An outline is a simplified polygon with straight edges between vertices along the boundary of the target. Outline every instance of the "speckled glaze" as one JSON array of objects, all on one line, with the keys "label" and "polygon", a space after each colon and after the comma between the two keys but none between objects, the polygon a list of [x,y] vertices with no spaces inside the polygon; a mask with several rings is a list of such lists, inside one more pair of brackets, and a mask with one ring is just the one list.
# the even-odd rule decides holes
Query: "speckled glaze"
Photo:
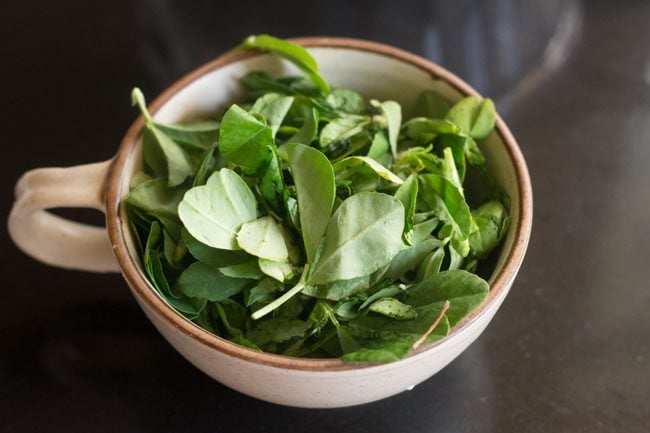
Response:
[{"label": "speckled glaze", "polygon": [[[132,176],[141,166],[140,138],[144,120],[140,117],[128,131],[113,161],[64,169],[40,169],[26,174],[16,187],[16,201],[9,220],[9,231],[17,245],[35,258],[53,265],[95,271],[121,270],[141,308],[160,332],[184,357],[211,377],[236,390],[267,401],[291,406],[323,408],[349,406],[378,400],[407,390],[433,375],[449,363],[480,335],[495,314],[508,292],[524,257],[532,225],[532,194],[527,169],[517,144],[502,120],[498,118],[495,130],[483,145],[490,171],[511,197],[511,224],[491,279],[491,292],[483,304],[451,330],[448,337],[431,345],[422,346],[403,360],[387,364],[351,364],[332,359],[300,359],[252,351],[209,333],[176,313],[154,290],[147,281],[134,248],[120,204]],[[392,47],[366,41],[336,38],[305,38],[295,40],[306,46],[318,62],[325,77],[333,86],[348,87],[378,99],[393,99],[403,104],[407,118],[418,93],[425,89],[437,90],[452,101],[477,92],[450,72],[419,57]],[[158,121],[172,122],[218,113],[244,95],[237,79],[250,70],[263,69],[275,75],[298,73],[292,66],[268,54],[231,52],[189,74],[170,87],[149,106],[151,112]],[[47,213],[45,209],[56,206],[93,207],[106,211],[109,244],[104,230],[66,221]],[[46,243],[50,248],[36,248]]]}]

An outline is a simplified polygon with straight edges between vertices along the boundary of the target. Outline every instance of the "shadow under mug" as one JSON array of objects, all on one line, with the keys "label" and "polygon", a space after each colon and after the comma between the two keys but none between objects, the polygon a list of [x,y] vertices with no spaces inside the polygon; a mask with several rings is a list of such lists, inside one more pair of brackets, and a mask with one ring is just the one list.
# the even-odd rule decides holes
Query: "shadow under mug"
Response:
[{"label": "shadow under mug", "polygon": [[[212,334],[180,315],[159,296],[147,280],[133,242],[120,202],[127,192],[131,176],[142,167],[141,136],[144,120],[140,117],[130,127],[115,157],[109,161],[67,168],[42,168],[25,173],[16,186],[16,200],[8,221],[9,232],[16,245],[32,257],[53,266],[97,272],[121,272],[140,306],[162,335],[188,360],[211,377],[236,390],[261,399],[285,405],[305,407],[336,407],[356,405],[384,398],[409,389],[436,373],[450,362],[478,337],[492,318],[507,294],[523,260],[532,225],[532,194],[526,164],[516,142],[501,118],[497,117],[495,130],[485,141],[483,147],[489,171],[511,197],[510,226],[490,281],[491,291],[484,303],[453,328],[445,339],[419,348],[401,361],[384,364],[345,363],[337,359],[302,359],[253,351]],[[425,89],[436,90],[451,101],[477,93],[463,81],[448,71],[420,57],[390,46],[362,40],[323,37],[294,39],[307,48],[320,65],[323,74],[333,86],[351,88],[380,100],[394,99],[403,104],[406,117],[419,92]],[[245,52],[230,52],[188,74],[163,92],[148,108],[159,122],[175,122],[220,113],[232,102],[242,99],[244,93],[237,79],[248,71],[262,69],[276,76],[299,72],[291,65],[269,54]],[[49,213],[47,209],[56,207],[88,207],[106,212],[106,229],[73,222]]]}]

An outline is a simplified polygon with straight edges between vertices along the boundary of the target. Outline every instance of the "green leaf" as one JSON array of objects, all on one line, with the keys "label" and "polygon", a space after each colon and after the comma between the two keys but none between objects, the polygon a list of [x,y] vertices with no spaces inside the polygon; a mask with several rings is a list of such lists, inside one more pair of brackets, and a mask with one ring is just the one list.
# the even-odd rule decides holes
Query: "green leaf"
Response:
[{"label": "green leaf", "polygon": [[[460,133],[460,128],[453,123],[449,121],[441,119],[433,119],[421,117],[417,117],[411,119],[402,126],[405,131],[408,138],[415,140],[420,144],[425,144],[439,134],[456,134]],[[427,135],[428,138],[422,138],[423,135]]]},{"label": "green leaf", "polygon": [[374,136],[372,143],[368,151],[367,156],[384,165],[387,166],[389,165],[391,159],[390,152],[390,144],[386,135],[383,131],[378,131]]},{"label": "green leaf", "polygon": [[197,240],[188,232],[186,228],[182,228],[181,233],[183,241],[188,250],[193,257],[199,261],[215,267],[226,267],[243,263],[253,258],[243,250],[236,251],[213,248],[206,245]]},{"label": "green leaf", "polygon": [[435,228],[440,224],[440,220],[434,217],[426,220],[413,226],[413,241],[415,245],[422,242],[430,236]]},{"label": "green leaf", "polygon": [[455,185],[444,178],[434,174],[426,174],[420,175],[422,196],[425,202],[433,209],[442,208],[445,214],[439,217],[449,220],[460,232],[463,236],[468,237],[474,226],[469,208],[462,194]]},{"label": "green leaf", "polygon": [[224,168],[210,177],[206,185],[192,188],[186,192],[178,208],[179,217],[191,235],[201,242],[211,247],[231,250],[240,249],[236,241],[236,236],[242,224],[253,220],[257,218],[256,202],[253,194],[249,187],[234,171]]},{"label": "green leaf", "polygon": [[368,307],[369,311],[399,320],[407,320],[417,318],[417,313],[415,309],[409,305],[401,302],[396,299],[388,297],[384,297],[374,302]]},{"label": "green leaf", "polygon": [[319,141],[321,148],[325,148],[331,144],[339,142],[350,138],[364,129],[370,122],[370,117],[366,116],[341,113],[341,117],[333,120],[326,125],[322,130],[320,134]]},{"label": "green leaf", "polygon": [[[375,315],[367,315],[350,321],[349,325],[355,329],[378,333],[386,332],[412,335],[415,341],[426,332],[439,316],[443,308],[444,302],[440,303],[434,303],[419,307],[414,308],[417,314],[416,318],[404,320],[396,320],[388,317]],[[443,317],[441,321],[431,334],[427,338],[425,342],[430,343],[447,335],[450,327],[447,317]]]},{"label": "green leaf", "polygon": [[234,278],[223,275],[219,270],[209,265],[199,262],[195,262],[186,269],[179,277],[179,284],[183,293],[190,297],[206,299],[213,302],[226,299],[240,292],[253,281],[240,278]]},{"label": "green leaf", "polygon": [[426,279],[440,272],[443,261],[445,257],[445,253],[444,248],[440,247],[430,252],[427,256],[423,258],[418,267],[418,270],[416,278],[417,281],[421,281]]},{"label": "green leaf", "polygon": [[260,258],[258,261],[259,267],[262,272],[278,281],[283,282],[293,279],[296,274],[296,270],[290,263],[284,262],[279,262]]},{"label": "green leaf", "polygon": [[358,308],[359,311],[364,309],[379,299],[388,297],[392,297],[400,293],[404,290],[407,286],[394,284],[379,290],[368,297]]},{"label": "green leaf", "polygon": [[280,317],[274,317],[260,322],[246,334],[247,339],[260,347],[272,342],[281,343],[295,338],[302,337],[307,333],[311,325],[305,321]]},{"label": "green leaf", "polygon": [[264,117],[271,128],[272,132],[272,137],[274,137],[292,105],[294,100],[294,96],[285,96],[275,93],[267,93],[256,100],[249,113]]},{"label": "green leaf", "polygon": [[256,304],[267,304],[275,299],[275,294],[282,289],[282,284],[271,278],[264,278],[256,285],[245,291],[244,300],[246,308]]},{"label": "green leaf", "polygon": [[156,249],[160,241],[162,231],[158,222],[152,222],[151,229],[147,241],[144,253],[144,268],[152,284],[161,297],[170,305],[191,320],[197,317],[205,306],[205,300],[196,300],[185,297],[177,297],[173,294],[163,270],[162,264],[159,254]]},{"label": "green leaf", "polygon": [[253,350],[260,352],[262,352],[262,349],[261,349],[256,345],[242,336],[238,335],[229,340],[235,343]]},{"label": "green leaf", "polygon": [[466,137],[465,148],[465,154],[468,160],[472,165],[477,166],[484,166],[486,161],[485,158],[477,144],[471,137]]},{"label": "green leaf", "polygon": [[501,241],[505,234],[509,225],[510,219],[504,206],[499,201],[490,201],[485,203],[471,213],[477,225],[478,229],[470,234],[469,242],[472,253],[474,256],[481,259],[487,257]]},{"label": "green leaf", "polygon": [[227,276],[235,278],[248,279],[252,279],[257,280],[263,277],[263,275],[259,267],[257,259],[253,258],[253,259],[247,261],[239,264],[219,268],[220,272]]},{"label": "green leaf", "polygon": [[370,274],[391,261],[404,245],[401,238],[404,225],[404,209],[400,201],[386,194],[371,192],[363,192],[347,198],[332,216],[326,230],[319,256],[308,279],[310,285],[317,285],[339,280],[346,280]]},{"label": "green leaf", "polygon": [[125,202],[132,206],[134,206],[147,212],[154,216],[161,216],[175,219],[178,214],[178,206],[182,199],[184,193],[182,189],[168,187],[165,181],[161,179],[153,179],[142,182],[129,192],[125,198]]},{"label": "green leaf", "polygon": [[333,164],[333,168],[337,179],[348,179],[358,172],[360,168],[365,166],[369,168],[380,177],[396,185],[401,185],[404,181],[385,167],[373,159],[362,156],[352,156],[340,160]]},{"label": "green leaf", "polygon": [[354,295],[362,292],[368,289],[370,285],[370,275],[365,275],[360,277],[344,280],[338,280],[319,285],[306,285],[302,291],[303,294],[317,298],[337,301]]},{"label": "green leaf", "polygon": [[230,299],[225,299],[221,301],[213,304],[217,313],[228,333],[235,338],[242,338],[246,327],[247,318],[246,309],[238,303]]},{"label": "green leaf", "polygon": [[336,317],[333,309],[328,303],[319,300],[315,303],[314,307],[310,313],[307,320],[312,326],[310,333],[313,334],[320,331],[324,327],[330,322],[335,326],[339,327],[339,323]]},{"label": "green leaf", "polygon": [[447,113],[450,107],[450,105],[444,97],[438,93],[430,90],[427,90],[420,93],[417,99],[415,107],[415,115],[434,119],[443,118]]},{"label": "green leaf", "polygon": [[367,110],[364,98],[358,93],[348,89],[337,88],[332,90],[330,94],[326,96],[326,101],[334,111],[344,112],[351,114],[365,114]]},{"label": "green leaf", "polygon": [[397,157],[398,138],[402,120],[401,106],[396,101],[390,101],[380,102],[376,100],[371,100],[372,105],[380,109],[386,119],[388,130],[388,137],[393,157]]},{"label": "green leaf", "polygon": [[162,239],[162,230],[160,224],[155,220],[151,225],[144,252],[144,267],[152,283],[161,295],[171,295],[171,290],[165,277],[162,268],[159,258],[157,249]]},{"label": "green leaf", "polygon": [[415,245],[401,251],[400,251],[390,263],[390,265],[384,274],[385,277],[394,280],[402,277],[407,272],[417,267],[420,262],[422,262],[427,255],[441,244],[439,240],[434,238],[430,238]]},{"label": "green leaf", "polygon": [[138,105],[145,120],[145,126],[148,132],[144,136],[143,150],[145,162],[155,169],[160,174],[164,173],[168,179],[167,183],[170,187],[179,185],[189,176],[194,172],[193,167],[189,157],[180,146],[176,143],[162,130],[155,125],[146,107],[145,99],[140,89],[134,88],[132,92],[132,100],[134,105]]},{"label": "green leaf", "polygon": [[261,258],[279,262],[288,260],[288,249],[281,228],[272,216],[265,216],[256,220],[244,223],[237,234],[237,241],[239,246],[250,254]]},{"label": "green leaf", "polygon": [[354,352],[345,353],[340,359],[351,362],[393,362],[403,358],[411,349],[418,337],[416,335],[392,333],[377,334],[377,339],[365,344],[361,349]]},{"label": "green leaf", "polygon": [[324,78],[320,75],[318,65],[314,59],[304,48],[297,44],[284,40],[278,39],[268,35],[257,35],[246,38],[242,44],[242,48],[250,48],[274,53],[288,60],[306,74],[321,91],[323,93],[329,93],[330,89]]},{"label": "green leaf", "polygon": [[219,122],[212,120],[202,120],[193,122],[172,124],[164,124],[154,121],[154,126],[165,134],[174,141],[196,149],[207,150],[218,142],[219,136]]},{"label": "green leaf", "polygon": [[221,124],[219,149],[230,161],[242,167],[245,173],[255,173],[260,169],[266,167],[272,158],[273,132],[271,128],[234,103],[224,115]]},{"label": "green leaf", "polygon": [[336,189],[333,168],[326,156],[318,150],[303,145],[291,143],[287,146],[290,166],[296,189],[302,235],[307,256],[308,264],[313,262],[318,246],[325,231],[331,215]]},{"label": "green leaf", "polygon": [[464,198],[464,193],[463,188],[461,183],[461,179],[457,170],[452,149],[448,147],[443,149],[443,154],[442,175],[445,179],[452,183],[458,190]]},{"label": "green leaf", "polygon": [[446,314],[449,320],[450,326],[454,325],[470,312],[482,303],[489,293],[488,283],[476,275],[463,270],[449,270],[434,275],[412,286],[403,296],[403,301],[416,308],[431,305],[441,305],[448,300],[451,305]]},{"label": "green leaf", "polygon": [[489,98],[483,99],[474,96],[470,96],[462,99],[452,106],[445,118],[459,126],[461,130],[473,138],[479,140],[487,137],[494,127],[495,123],[495,110],[493,101]]},{"label": "green leaf", "polygon": [[277,154],[277,149],[272,146],[272,158],[263,175],[259,183],[259,188],[263,198],[273,211],[279,214],[283,213],[284,208],[283,204],[284,200],[285,185],[282,173],[281,163]]},{"label": "green leaf", "polygon": [[414,216],[416,208],[418,191],[418,181],[416,175],[410,175],[395,192],[395,197],[404,205],[405,211],[404,240],[410,245],[415,244],[413,231],[414,223]]},{"label": "green leaf", "polygon": [[175,309],[180,312],[183,316],[190,320],[195,320],[206,307],[207,302],[205,299],[186,297],[188,296],[183,296],[179,298],[173,297],[164,297],[167,302]]},{"label": "green leaf", "polygon": [[299,130],[286,141],[290,143],[297,143],[306,145],[310,145],[317,135],[318,129],[318,111],[314,108],[305,106],[304,113],[304,122]]},{"label": "green leaf", "polygon": [[216,145],[214,145],[206,150],[205,150],[198,168],[191,187],[204,185],[207,179],[209,173],[213,172],[217,161],[215,157]]},{"label": "green leaf", "polygon": [[293,89],[286,84],[272,77],[266,71],[252,71],[244,75],[240,80],[249,92],[251,96],[256,97],[261,96],[269,92],[288,94],[294,93]]},{"label": "green leaf", "polygon": [[443,149],[450,148],[456,168],[460,182],[463,182],[466,174],[466,167],[467,143],[470,141],[474,142],[471,138],[464,135],[445,134],[440,136],[439,141],[439,146]]}]

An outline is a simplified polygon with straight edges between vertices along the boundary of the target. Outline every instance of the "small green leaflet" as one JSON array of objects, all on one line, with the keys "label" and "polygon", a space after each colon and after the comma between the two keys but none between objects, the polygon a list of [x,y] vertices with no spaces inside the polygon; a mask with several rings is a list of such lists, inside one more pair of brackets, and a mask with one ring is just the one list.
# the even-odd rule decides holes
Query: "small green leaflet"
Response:
[{"label": "small green leaflet", "polygon": [[266,278],[261,280],[258,284],[245,291],[245,306],[248,307],[258,303],[269,303],[275,299],[275,295],[283,286],[276,280],[270,278]]},{"label": "small green leaflet", "polygon": [[[321,284],[364,276],[370,274],[389,262],[404,246],[401,237],[404,224],[404,209],[399,200],[385,194],[370,192],[363,192],[354,195],[345,200],[333,215],[327,227],[318,259],[316,261],[308,278],[308,284]],[[357,253],[364,250],[364,254]]]},{"label": "small green leaflet", "polygon": [[181,233],[183,241],[190,254],[197,260],[206,264],[220,268],[240,264],[249,260],[253,257],[244,251],[236,251],[213,248],[200,242],[196,239],[183,226]]},{"label": "small green leaflet", "polygon": [[414,140],[419,144],[425,144],[431,141],[436,135],[445,134],[455,135],[460,133],[460,128],[452,122],[446,120],[417,117],[419,118],[414,118],[405,123],[402,127],[405,131],[407,137]]},{"label": "small green leaflet", "polygon": [[340,117],[328,123],[321,131],[319,140],[321,148],[324,148],[334,143],[349,139],[356,134],[362,132],[364,129],[370,122],[369,116],[357,115],[342,113]]},{"label": "small green leaflet", "polygon": [[358,93],[348,89],[337,88],[332,90],[325,100],[330,105],[331,109],[351,114],[363,114],[367,111],[365,102],[362,96]]},{"label": "small green leaflet", "polygon": [[224,115],[221,124],[219,149],[230,161],[242,167],[246,173],[254,173],[268,164],[272,157],[273,135],[272,128],[260,121],[237,105],[232,105]]},{"label": "small green leaflet", "polygon": [[384,297],[374,302],[368,307],[369,311],[395,319],[402,320],[407,320],[417,318],[417,311],[409,305],[401,302],[396,299],[388,297]]},{"label": "small green leaflet", "polygon": [[301,46],[289,41],[278,39],[268,35],[257,35],[250,36],[243,41],[242,47],[256,49],[262,51],[268,51],[276,54],[290,61],[305,73],[324,94],[329,93],[330,89],[328,84],[320,74],[318,65],[311,55]]},{"label": "small green leaflet", "polygon": [[404,302],[414,307],[423,307],[429,305],[441,305],[447,300],[452,304],[446,314],[449,320],[450,326],[453,326],[483,301],[489,292],[488,284],[482,279],[476,275],[463,270],[451,270],[438,273],[418,283],[405,292],[403,298]]},{"label": "small green leaflet", "polygon": [[279,262],[261,258],[258,261],[259,268],[262,272],[278,281],[283,282],[290,280],[294,277],[296,273],[296,269],[289,263],[285,262]]},{"label": "small green leaflet", "polygon": [[411,175],[400,186],[395,193],[395,197],[402,202],[405,210],[404,240],[410,245],[415,244],[413,231],[414,223],[414,216],[416,208],[418,192],[418,183],[416,175]]},{"label": "small green leaflet", "polygon": [[206,185],[192,188],[186,192],[178,208],[179,217],[191,235],[202,243],[211,247],[229,250],[241,249],[235,240],[241,225],[257,218],[256,199],[248,186],[234,171],[224,168],[210,177]]},{"label": "small green leaflet", "polygon": [[388,131],[388,137],[393,157],[397,157],[398,137],[401,125],[402,119],[401,107],[396,101],[390,101],[380,102],[376,100],[371,100],[372,105],[380,109],[386,119]]},{"label": "small green leaflet", "polygon": [[390,144],[384,132],[380,131],[375,134],[367,155],[368,157],[373,159],[383,165],[388,165],[391,159],[390,154]]},{"label": "small green leaflet", "polygon": [[183,123],[171,125],[162,124],[154,121],[155,127],[163,132],[171,139],[188,147],[203,150],[205,150],[217,143],[219,136],[219,123],[213,120],[202,121]]},{"label": "small green leaflet", "polygon": [[480,258],[486,258],[501,241],[504,236],[509,225],[510,219],[504,206],[500,202],[492,200],[484,204],[471,213],[477,225],[477,230],[471,233],[469,239],[469,243],[475,257]]},{"label": "small green leaflet", "polygon": [[161,179],[152,179],[141,183],[131,190],[125,199],[126,202],[153,215],[174,218],[178,215],[178,205],[182,199],[183,193],[182,189],[168,187],[166,183]]},{"label": "small green leaflet", "polygon": [[258,261],[254,258],[249,260],[242,263],[225,267],[220,267],[219,271],[225,275],[233,278],[252,279],[256,280],[262,278],[263,274],[260,269]]},{"label": "small green leaflet", "polygon": [[241,292],[252,280],[238,278],[234,278],[223,275],[218,269],[200,262],[195,262],[186,269],[181,275],[179,279],[179,284],[184,294],[191,297],[205,299],[209,301],[221,301]]},{"label": "small green leaflet", "polygon": [[193,173],[193,168],[189,157],[181,147],[156,125],[148,112],[143,94],[138,88],[134,88],[132,92],[132,99],[133,105],[138,105],[145,119],[145,125],[149,135],[145,134],[144,147],[144,157],[146,162],[161,174],[165,174],[168,178],[167,182],[169,186],[175,186],[180,184]]},{"label": "small green leaflet", "polygon": [[442,177],[434,174],[428,174],[419,176],[422,183],[422,196],[425,202],[433,209],[442,205],[449,219],[465,238],[469,235],[474,225],[469,208],[464,199],[463,195],[454,184]]},{"label": "small green leaflet", "polygon": [[308,145],[315,139],[318,131],[318,111],[314,108],[307,108],[304,121],[301,127],[294,135],[289,138],[288,142],[301,144]]},{"label": "small green leaflet", "polygon": [[274,137],[293,103],[294,99],[292,96],[285,96],[273,93],[268,93],[258,98],[249,113],[261,116],[265,118],[272,131],[272,137]]},{"label": "small green leaflet", "polygon": [[474,139],[483,139],[487,137],[494,127],[495,123],[495,108],[492,99],[482,99],[474,96],[470,96],[462,99],[452,106],[445,118],[459,126],[461,130]]},{"label": "small green leaflet", "polygon": [[298,206],[302,232],[308,263],[312,263],[319,245],[324,234],[331,215],[336,190],[333,167],[324,154],[313,148],[298,144],[292,144],[287,145],[289,161],[297,192]]},{"label": "small green leaflet", "polygon": [[343,159],[335,163],[333,166],[337,179],[345,179],[350,177],[356,173],[361,167],[365,165],[375,172],[380,177],[394,184],[399,185],[404,181],[378,162],[371,158],[362,156],[351,156]]},{"label": "small green leaflet", "polygon": [[237,242],[239,247],[251,254],[264,259],[280,262],[288,260],[288,249],[281,228],[275,220],[270,216],[265,216],[256,220],[244,223],[237,234]]}]

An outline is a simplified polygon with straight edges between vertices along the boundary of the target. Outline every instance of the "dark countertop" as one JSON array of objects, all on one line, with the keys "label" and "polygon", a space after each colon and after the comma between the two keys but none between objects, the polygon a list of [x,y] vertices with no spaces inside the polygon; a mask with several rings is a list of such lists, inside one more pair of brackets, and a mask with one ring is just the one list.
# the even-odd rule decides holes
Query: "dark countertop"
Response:
[{"label": "dark countertop", "polygon": [[[355,36],[390,43],[427,56],[455,70],[488,95],[494,96],[528,161],[535,197],[534,228],[526,260],[508,298],[483,335],[451,365],[412,391],[366,406],[325,411],[283,408],[246,397],[213,381],[190,365],[163,340],[141,312],[121,277],[57,270],[35,262],[17,250],[1,230],[3,289],[0,304],[0,432],[308,431],[313,432],[650,432],[650,49],[650,3],[646,1],[522,1],[398,2],[380,1],[309,3],[293,1],[254,6],[249,1],[222,7],[205,0],[184,7],[180,1],[51,2],[10,0],[0,7],[3,24],[0,63],[3,145],[0,215],[6,221],[14,183],[22,172],[40,166],[67,166],[111,158],[136,112],[129,107],[129,89],[137,83],[149,95],[156,94],[185,72],[226,50],[249,33],[270,32],[281,36],[319,34]],[[100,224],[98,212],[68,211],[63,214]]]}]

